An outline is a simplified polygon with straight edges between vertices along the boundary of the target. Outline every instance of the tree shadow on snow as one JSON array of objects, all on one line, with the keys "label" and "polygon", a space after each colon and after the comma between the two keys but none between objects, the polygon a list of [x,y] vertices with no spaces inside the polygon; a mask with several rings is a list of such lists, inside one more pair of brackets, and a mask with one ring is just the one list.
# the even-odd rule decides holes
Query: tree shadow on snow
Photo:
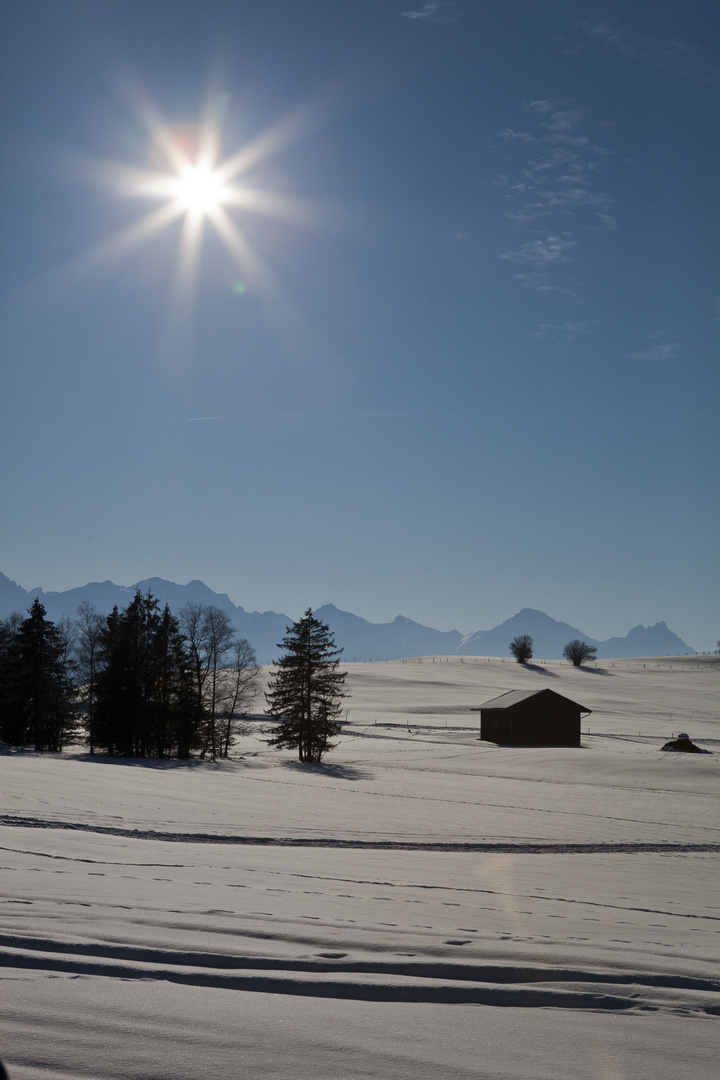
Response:
[{"label": "tree shadow on snow", "polygon": [[184,759],[168,758],[136,758],[86,753],[75,755],[69,754],[65,756],[79,762],[159,770],[166,770],[219,767],[224,763],[231,762],[235,759],[218,759],[214,761],[210,758],[201,759],[197,758]]},{"label": "tree shadow on snow", "polygon": [[372,779],[374,774],[368,770],[345,764],[321,762],[317,764],[303,763],[296,761],[289,761],[285,763],[286,767],[297,771],[310,772],[336,779],[350,780],[354,781],[366,779]]},{"label": "tree shadow on snow", "polygon": [[526,669],[538,673],[551,678],[560,678],[559,674],[539,664],[528,663],[527,662],[522,666]]},{"label": "tree shadow on snow", "polygon": [[615,673],[603,668],[597,667],[592,667],[584,665],[580,665],[578,669],[585,673],[590,673],[610,677],[615,677]]}]

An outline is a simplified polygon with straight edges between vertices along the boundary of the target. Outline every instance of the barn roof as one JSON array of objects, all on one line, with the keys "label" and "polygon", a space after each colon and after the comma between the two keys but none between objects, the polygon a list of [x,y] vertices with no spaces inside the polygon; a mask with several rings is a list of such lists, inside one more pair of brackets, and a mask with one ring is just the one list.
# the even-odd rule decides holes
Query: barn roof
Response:
[{"label": "barn roof", "polygon": [[483,709],[503,709],[515,706],[521,702],[539,695],[551,694],[555,697],[568,701],[577,706],[581,712],[587,713],[591,713],[591,710],[568,698],[563,695],[558,694],[550,688],[544,688],[539,690],[527,691],[520,690],[508,691],[484,703],[478,708]]}]

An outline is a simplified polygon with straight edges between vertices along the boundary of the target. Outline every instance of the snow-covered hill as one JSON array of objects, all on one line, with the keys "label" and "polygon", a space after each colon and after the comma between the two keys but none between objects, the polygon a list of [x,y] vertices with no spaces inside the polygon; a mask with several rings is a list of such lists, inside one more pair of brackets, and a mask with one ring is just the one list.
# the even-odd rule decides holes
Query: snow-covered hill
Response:
[{"label": "snow-covered hill", "polygon": [[[157,762],[0,752],[2,1052],[11,1080],[177,1080],[299,1077],[303,1080],[467,1080],[484,1075],[499,1080],[598,1080],[603,1077],[714,1080],[720,993],[716,892],[720,838],[716,814],[720,756],[661,753],[658,748],[680,724],[702,745],[718,751],[717,659],[623,663],[583,672],[558,664],[532,671],[508,661],[457,657],[451,660],[349,665],[349,717],[338,747],[321,766],[299,766],[290,754],[267,747],[262,718],[250,723],[232,761]],[[578,749],[501,747],[478,742],[478,715],[469,709],[496,691],[534,680],[589,701],[593,731]]]}]

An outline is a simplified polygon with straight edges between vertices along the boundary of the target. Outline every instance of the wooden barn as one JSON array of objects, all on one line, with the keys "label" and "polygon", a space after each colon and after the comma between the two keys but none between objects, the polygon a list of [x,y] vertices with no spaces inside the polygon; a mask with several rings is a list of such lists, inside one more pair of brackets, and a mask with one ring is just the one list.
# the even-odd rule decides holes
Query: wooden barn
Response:
[{"label": "wooden barn", "polygon": [[481,719],[481,739],[508,745],[537,745],[580,746],[581,717],[592,711],[548,688],[534,691],[509,691],[480,705]]}]

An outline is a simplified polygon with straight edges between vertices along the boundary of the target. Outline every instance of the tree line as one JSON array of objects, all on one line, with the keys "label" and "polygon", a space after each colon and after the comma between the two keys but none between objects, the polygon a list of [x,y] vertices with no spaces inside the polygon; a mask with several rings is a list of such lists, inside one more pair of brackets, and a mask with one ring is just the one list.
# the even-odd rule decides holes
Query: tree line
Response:
[{"label": "tree line", "polygon": [[166,605],[162,610],[156,597],[138,591],[123,611],[116,608],[105,618],[86,600],[78,606],[77,618],[51,622],[37,597],[24,619],[17,612],[0,621],[0,739],[10,745],[57,752],[71,742],[84,742],[90,752],[141,758],[227,757],[239,721],[259,692],[259,669],[251,644],[237,636],[228,616],[216,606],[190,603],[175,616]]}]

